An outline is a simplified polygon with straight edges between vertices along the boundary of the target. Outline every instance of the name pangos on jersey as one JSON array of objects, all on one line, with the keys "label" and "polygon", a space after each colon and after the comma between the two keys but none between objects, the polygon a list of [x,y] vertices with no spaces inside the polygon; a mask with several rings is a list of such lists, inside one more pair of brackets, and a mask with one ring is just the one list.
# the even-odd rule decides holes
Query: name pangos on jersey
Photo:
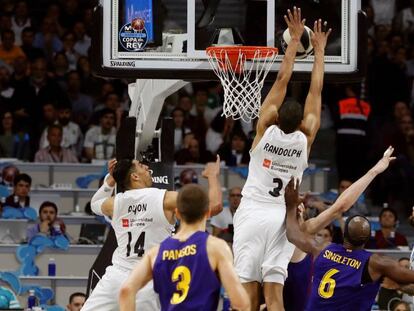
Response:
[{"label": "name pangos on jersey", "polygon": [[303,173],[307,166],[307,140],[305,135],[300,131],[296,131],[287,135],[275,125],[268,128],[259,142],[254,149],[250,151],[249,175],[242,192],[243,198],[251,199],[257,201],[272,203],[285,204],[284,197],[284,189],[289,182],[292,176],[301,180]]},{"label": "name pangos on jersey", "polygon": [[112,223],[117,239],[118,246],[114,252],[112,260],[113,265],[121,267],[125,269],[132,269],[140,258],[144,255],[145,251],[158,244],[171,235],[174,228],[168,221],[164,214],[163,203],[166,190],[150,188],[129,190],[123,193],[119,193],[115,195]]}]

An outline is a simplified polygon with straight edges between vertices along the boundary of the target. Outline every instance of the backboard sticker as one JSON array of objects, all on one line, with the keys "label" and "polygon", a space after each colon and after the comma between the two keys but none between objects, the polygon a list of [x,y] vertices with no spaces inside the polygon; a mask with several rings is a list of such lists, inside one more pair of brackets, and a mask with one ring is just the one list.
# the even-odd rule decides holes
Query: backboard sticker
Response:
[{"label": "backboard sticker", "polygon": [[141,18],[134,18],[131,22],[126,24],[122,26],[119,32],[119,42],[124,50],[125,51],[134,52],[138,52],[143,51],[148,41],[148,36],[147,31],[145,27],[145,21]]}]

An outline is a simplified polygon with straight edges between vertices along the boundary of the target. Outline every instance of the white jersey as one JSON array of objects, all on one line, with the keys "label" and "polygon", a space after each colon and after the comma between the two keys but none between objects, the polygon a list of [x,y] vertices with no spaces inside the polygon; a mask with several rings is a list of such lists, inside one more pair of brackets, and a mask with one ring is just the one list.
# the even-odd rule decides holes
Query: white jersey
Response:
[{"label": "white jersey", "polygon": [[302,179],[303,172],[307,166],[307,138],[300,130],[286,135],[278,126],[273,125],[266,130],[260,141],[250,153],[249,174],[242,191],[243,198],[249,199],[261,202],[274,203],[285,205],[284,195],[284,191],[292,176]]},{"label": "white jersey", "polygon": [[129,190],[123,193],[117,193],[114,200],[113,217],[111,222],[115,232],[118,246],[114,252],[112,259],[113,265],[126,269],[133,269],[137,261],[141,259],[145,251],[160,243],[172,234],[174,226],[170,224],[164,214],[163,203],[166,190],[154,188],[139,189]]}]

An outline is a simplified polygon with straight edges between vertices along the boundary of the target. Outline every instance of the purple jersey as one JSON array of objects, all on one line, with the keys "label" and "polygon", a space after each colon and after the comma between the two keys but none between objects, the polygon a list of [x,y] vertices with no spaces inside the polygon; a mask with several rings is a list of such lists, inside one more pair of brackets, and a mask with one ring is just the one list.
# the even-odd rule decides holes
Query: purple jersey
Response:
[{"label": "purple jersey", "polygon": [[221,285],[216,274],[211,268],[208,257],[207,250],[207,245],[208,233],[199,231],[190,236],[185,242],[169,237],[161,243],[157,257],[154,264],[153,272],[154,290],[159,294],[161,305],[161,310],[166,311],[178,310],[182,311],[191,310],[202,310],[204,311],[217,310],[220,289]]},{"label": "purple jersey", "polygon": [[364,273],[368,273],[366,266],[372,254],[362,249],[356,250],[345,249],[342,245],[331,243],[319,254],[314,263],[314,272],[312,284],[312,289],[306,311],[326,311],[330,310],[343,311],[370,311],[379,287],[379,282],[363,284],[363,279]]},{"label": "purple jersey", "polygon": [[306,305],[310,291],[313,269],[313,259],[312,255],[308,254],[302,261],[295,263],[289,263],[288,268],[288,277],[285,282],[283,290],[283,296],[284,306],[286,311],[303,311]]}]

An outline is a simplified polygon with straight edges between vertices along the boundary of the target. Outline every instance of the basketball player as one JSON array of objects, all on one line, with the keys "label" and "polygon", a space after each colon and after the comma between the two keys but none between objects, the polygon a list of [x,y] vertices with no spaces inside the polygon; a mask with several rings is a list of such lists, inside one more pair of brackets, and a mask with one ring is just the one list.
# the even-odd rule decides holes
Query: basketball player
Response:
[{"label": "basketball player", "polygon": [[[300,225],[301,229],[308,234],[314,235],[324,228],[351,208],[375,177],[387,169],[390,163],[394,158],[391,157],[394,150],[394,147],[389,147],[384,153],[383,157],[363,176],[343,192],[336,200],[333,205],[314,218],[308,219]],[[313,259],[312,254],[307,254],[297,247],[296,247],[288,267],[288,275],[283,292],[285,309],[288,311],[303,311],[306,305],[310,291]]]},{"label": "basketball player", "polygon": [[[121,285],[125,281],[135,265],[149,249],[171,235],[175,221],[175,210],[177,206],[177,192],[151,188],[152,180],[149,167],[135,160],[110,160],[109,165],[109,173],[103,185],[94,195],[91,202],[92,210],[97,214],[113,218],[111,222],[114,229],[118,246],[114,252],[112,259],[112,265],[107,268],[104,275],[86,302],[82,310],[86,311],[93,310],[118,310],[118,296]],[[216,163],[208,163],[202,174],[208,179],[210,204],[209,209],[213,215],[222,210],[221,202],[221,189],[219,180],[220,168],[220,160],[218,156]],[[152,283],[144,288],[137,297],[140,303],[140,310],[159,310],[159,301],[157,295],[153,292]],[[121,193],[111,196],[116,184]]]},{"label": "basketball player", "polygon": [[[204,191],[197,185],[190,184],[184,186],[178,195],[177,210],[176,214],[181,221],[180,230],[175,236],[167,238],[159,245],[150,250],[140,263],[135,267],[132,273],[121,289],[120,298],[120,311],[135,311],[135,296],[149,281],[153,279],[155,291],[159,294],[161,305],[161,310],[178,311],[196,310],[211,311],[217,310],[221,282],[229,296],[233,310],[249,310],[249,299],[234,270],[231,251],[225,241],[210,235],[206,232],[206,221],[209,216],[208,199]],[[137,304],[137,309],[141,309],[141,305]]]},{"label": "basketball player", "polygon": [[325,31],[321,20],[315,22],[313,35],[311,39],[314,49],[315,59],[312,72],[310,89],[305,103],[304,112],[300,103],[290,100],[284,101],[288,83],[292,73],[295,57],[304,29],[305,20],[301,20],[301,11],[294,6],[293,13],[289,10],[285,20],[289,28],[291,39],[284,56],[277,78],[261,108],[256,130],[256,135],[250,153],[249,174],[243,190],[241,204],[234,217],[234,242],[233,246],[236,270],[250,297],[252,310],[258,310],[260,293],[263,285],[263,292],[268,310],[283,311],[283,285],[287,275],[287,267],[295,247],[286,240],[284,221],[285,217],[284,190],[292,175],[300,179],[307,165],[308,154],[320,124],[321,98],[324,69],[324,52],[327,40],[331,30]]},{"label": "basketball player", "polygon": [[316,310],[321,311],[329,310],[344,311],[370,311],[383,277],[387,277],[401,285],[414,283],[414,271],[401,267],[398,262],[386,256],[382,256],[368,252],[363,249],[365,244],[370,239],[370,222],[363,216],[356,215],[348,218],[345,224],[343,245],[332,243],[322,245],[317,243],[313,237],[300,230],[297,215],[297,207],[299,203],[298,187],[293,177],[285,189],[285,196],[287,211],[287,235],[289,240],[302,250],[313,255],[315,259],[311,294],[306,309],[310,311]]}]

